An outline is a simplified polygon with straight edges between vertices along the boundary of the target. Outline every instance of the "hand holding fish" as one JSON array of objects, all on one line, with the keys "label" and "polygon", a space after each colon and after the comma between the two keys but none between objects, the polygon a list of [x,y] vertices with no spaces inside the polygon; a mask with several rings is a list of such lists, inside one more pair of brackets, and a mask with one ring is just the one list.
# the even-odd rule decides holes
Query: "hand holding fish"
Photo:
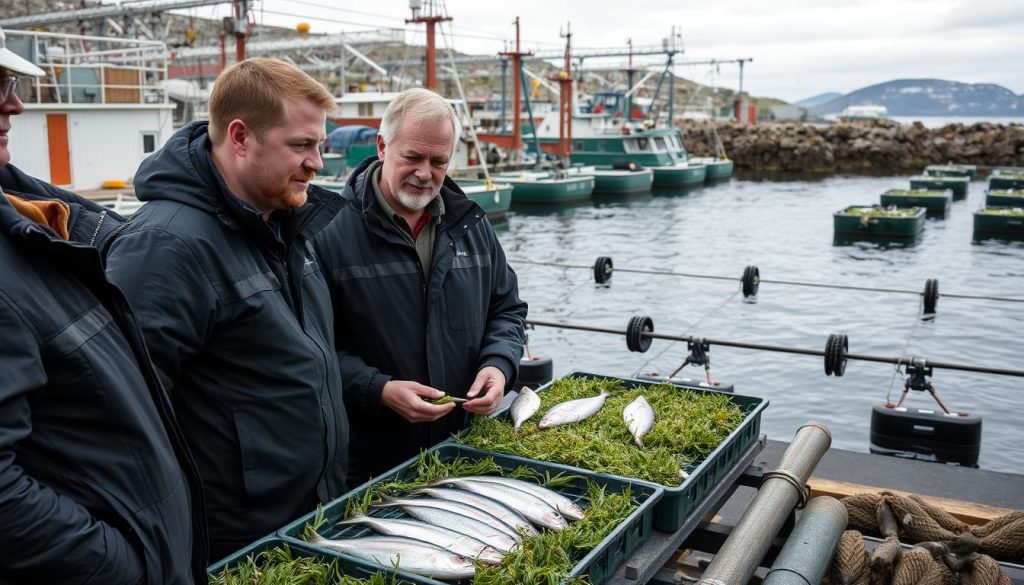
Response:
[{"label": "hand holding fish", "polygon": [[503,398],[506,381],[505,375],[499,368],[492,366],[486,366],[479,371],[467,394],[470,400],[462,404],[463,409],[476,414],[487,415],[495,411]]},{"label": "hand holding fish", "polygon": [[455,407],[455,403],[448,403],[436,405],[425,401],[424,399],[436,399],[442,397],[444,393],[434,388],[413,381],[403,380],[391,380],[384,384],[381,395],[382,402],[410,422],[428,422],[436,420],[447,414]]}]

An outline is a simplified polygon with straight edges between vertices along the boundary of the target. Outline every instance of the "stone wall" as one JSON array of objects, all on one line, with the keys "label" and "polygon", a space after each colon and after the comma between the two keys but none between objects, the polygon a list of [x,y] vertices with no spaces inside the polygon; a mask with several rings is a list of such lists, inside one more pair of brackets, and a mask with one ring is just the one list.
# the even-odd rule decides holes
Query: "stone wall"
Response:
[{"label": "stone wall", "polygon": [[[739,169],[798,172],[867,172],[871,173],[904,172],[920,172],[926,165],[953,162],[979,165],[979,170],[994,166],[1024,166],[1024,126],[977,123],[969,125],[953,124],[937,129],[929,129],[919,122],[908,125],[886,120],[826,125],[813,125],[796,122],[745,125],[733,123],[717,125],[719,136],[727,154]],[[709,122],[686,122],[681,125],[687,150],[694,156],[711,156],[715,153],[713,124]]]}]

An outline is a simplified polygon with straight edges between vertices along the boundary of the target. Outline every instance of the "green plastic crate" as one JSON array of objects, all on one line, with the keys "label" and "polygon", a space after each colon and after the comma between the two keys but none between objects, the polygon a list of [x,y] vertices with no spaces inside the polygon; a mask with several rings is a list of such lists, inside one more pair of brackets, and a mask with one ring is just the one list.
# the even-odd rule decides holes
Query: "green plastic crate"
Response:
[{"label": "green plastic crate", "polygon": [[[225,570],[242,562],[247,558],[278,547],[289,547],[295,557],[309,557],[316,558],[328,564],[336,560],[341,573],[348,576],[367,579],[381,571],[380,567],[358,559],[342,558],[336,555],[324,553],[304,543],[294,542],[288,542],[274,534],[261,539],[217,562],[207,567],[207,573],[212,576],[217,576]],[[398,585],[411,585],[411,581],[397,580]]]},{"label": "green plastic crate", "polygon": [[[678,486],[661,486],[665,493],[654,509],[654,529],[664,532],[673,532],[679,528],[694,510],[738,462],[740,458],[757,439],[760,433],[760,422],[762,411],[769,405],[766,399],[716,391],[699,387],[688,387],[692,392],[724,394],[745,413],[744,419],[709,455],[688,467],[689,477]],[[581,377],[597,380],[622,380],[627,390],[655,386],[661,383],[582,372],[571,372],[565,377]],[[565,472],[575,472],[581,468],[559,463],[547,462]],[[516,461],[529,462],[534,460],[519,456],[510,455]],[[552,381],[536,390],[542,393],[556,381]],[[507,407],[499,415],[507,417]],[[631,477],[631,481],[642,481]]]},{"label": "green plastic crate", "polygon": [[[638,508],[577,563],[569,574],[569,578],[587,575],[592,585],[600,585],[609,579],[620,564],[646,541],[652,530],[655,505],[663,495],[663,487],[654,484],[507,455],[482,451],[448,442],[432,447],[428,452],[437,452],[444,462],[460,457],[477,460],[490,457],[507,472],[523,466],[552,475],[564,472],[577,476],[572,482],[554,489],[579,503],[585,494],[588,480],[618,493],[629,486],[633,497],[638,503]],[[350,499],[362,497],[369,487],[382,481],[405,480],[414,477],[419,457],[417,456],[324,506],[323,513],[328,522],[320,533],[327,538],[357,538],[373,532],[368,528],[356,525],[337,528],[336,522],[344,512],[345,506]],[[281,529],[278,534],[287,542],[296,546],[319,551],[325,555],[358,561],[346,555],[318,547],[301,539],[305,525],[313,520],[315,512],[306,515]],[[398,570],[398,574],[409,582],[424,585],[445,585],[445,582],[408,573]],[[391,509],[375,512],[376,516],[398,517],[402,513]]]}]

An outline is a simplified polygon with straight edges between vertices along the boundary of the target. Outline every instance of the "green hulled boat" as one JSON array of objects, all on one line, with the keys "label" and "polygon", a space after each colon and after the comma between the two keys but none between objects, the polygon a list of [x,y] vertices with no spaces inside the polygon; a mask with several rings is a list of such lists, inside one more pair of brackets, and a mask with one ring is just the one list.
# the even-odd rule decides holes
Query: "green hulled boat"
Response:
[{"label": "green hulled boat", "polygon": [[654,174],[654,186],[659,187],[676,187],[698,185],[703,184],[706,180],[706,174],[709,168],[704,165],[694,164],[688,161],[674,165],[658,166],[652,167]]},{"label": "green hulled boat", "polygon": [[483,208],[488,217],[493,220],[503,218],[510,209],[514,187],[511,184],[493,181],[489,187],[485,181],[477,180],[457,180],[458,185],[468,197]]},{"label": "green hulled boat", "polygon": [[728,179],[732,176],[734,165],[733,161],[725,158],[701,157],[690,157],[688,161],[692,164],[698,164],[706,166],[706,172],[705,181],[709,183],[716,182]]},{"label": "green hulled boat", "polygon": [[974,239],[982,239],[991,237],[1011,239],[1024,239],[1024,208],[1018,207],[985,207],[974,212]]},{"label": "green hulled boat", "polygon": [[569,171],[570,175],[579,176],[593,176],[595,183],[593,194],[599,194],[620,195],[643,194],[650,191],[654,178],[654,172],[650,169],[633,165],[634,168],[621,169],[602,165],[594,165],[592,166],[573,166]]},{"label": "green hulled boat", "polygon": [[323,168],[316,173],[316,175],[334,177],[340,176],[343,171],[346,167],[346,160],[341,154],[335,153],[322,153]]},{"label": "green hulled boat", "polygon": [[898,208],[906,208],[921,207],[925,209],[927,217],[947,218],[951,205],[952,193],[949,189],[943,190],[917,190],[891,189],[881,195],[880,202],[882,207],[894,206]]},{"label": "green hulled boat", "polygon": [[548,171],[523,171],[521,172],[496,174],[492,177],[496,182],[511,184],[515,192],[514,203],[549,204],[572,203],[591,199],[595,184],[594,176],[572,176],[567,173],[555,173]]},{"label": "green hulled boat", "polygon": [[1024,188],[1024,172],[1017,172],[1000,170],[996,170],[989,178],[989,190],[1019,189]]},{"label": "green hulled boat", "polygon": [[967,177],[973,181],[977,173],[977,166],[965,164],[948,164],[946,165],[928,165],[924,172],[924,176],[954,176]]},{"label": "green hulled boat", "polygon": [[919,176],[910,178],[910,190],[951,190],[954,201],[966,198],[970,179],[966,176]]},{"label": "green hulled boat", "polygon": [[921,207],[908,208],[884,207],[877,205],[853,205],[834,213],[834,229],[836,236],[870,236],[890,238],[915,238],[924,227],[925,209]]},{"label": "green hulled boat", "polygon": [[985,206],[997,206],[1024,207],[1024,189],[1011,189],[1007,190],[991,190],[987,192]]}]

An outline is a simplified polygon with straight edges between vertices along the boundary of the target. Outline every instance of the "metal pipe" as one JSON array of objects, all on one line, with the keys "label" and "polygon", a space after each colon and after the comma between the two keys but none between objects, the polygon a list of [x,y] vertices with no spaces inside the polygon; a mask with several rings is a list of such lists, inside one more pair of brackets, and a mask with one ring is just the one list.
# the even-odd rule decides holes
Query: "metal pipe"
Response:
[{"label": "metal pipe", "polygon": [[805,485],[813,470],[831,444],[831,434],[825,425],[817,422],[809,422],[801,426],[790,445],[785,452],[778,468],[765,474],[759,491],[719,551],[704,572],[698,585],[745,585],[753,575],[770,546],[772,540],[779,532],[790,513],[798,503],[805,503],[807,496]]},{"label": "metal pipe", "polygon": [[830,564],[841,536],[848,522],[848,515],[845,506],[837,499],[826,496],[814,498],[803,512],[799,521],[780,552],[770,570],[763,581],[763,585],[819,585]]}]

